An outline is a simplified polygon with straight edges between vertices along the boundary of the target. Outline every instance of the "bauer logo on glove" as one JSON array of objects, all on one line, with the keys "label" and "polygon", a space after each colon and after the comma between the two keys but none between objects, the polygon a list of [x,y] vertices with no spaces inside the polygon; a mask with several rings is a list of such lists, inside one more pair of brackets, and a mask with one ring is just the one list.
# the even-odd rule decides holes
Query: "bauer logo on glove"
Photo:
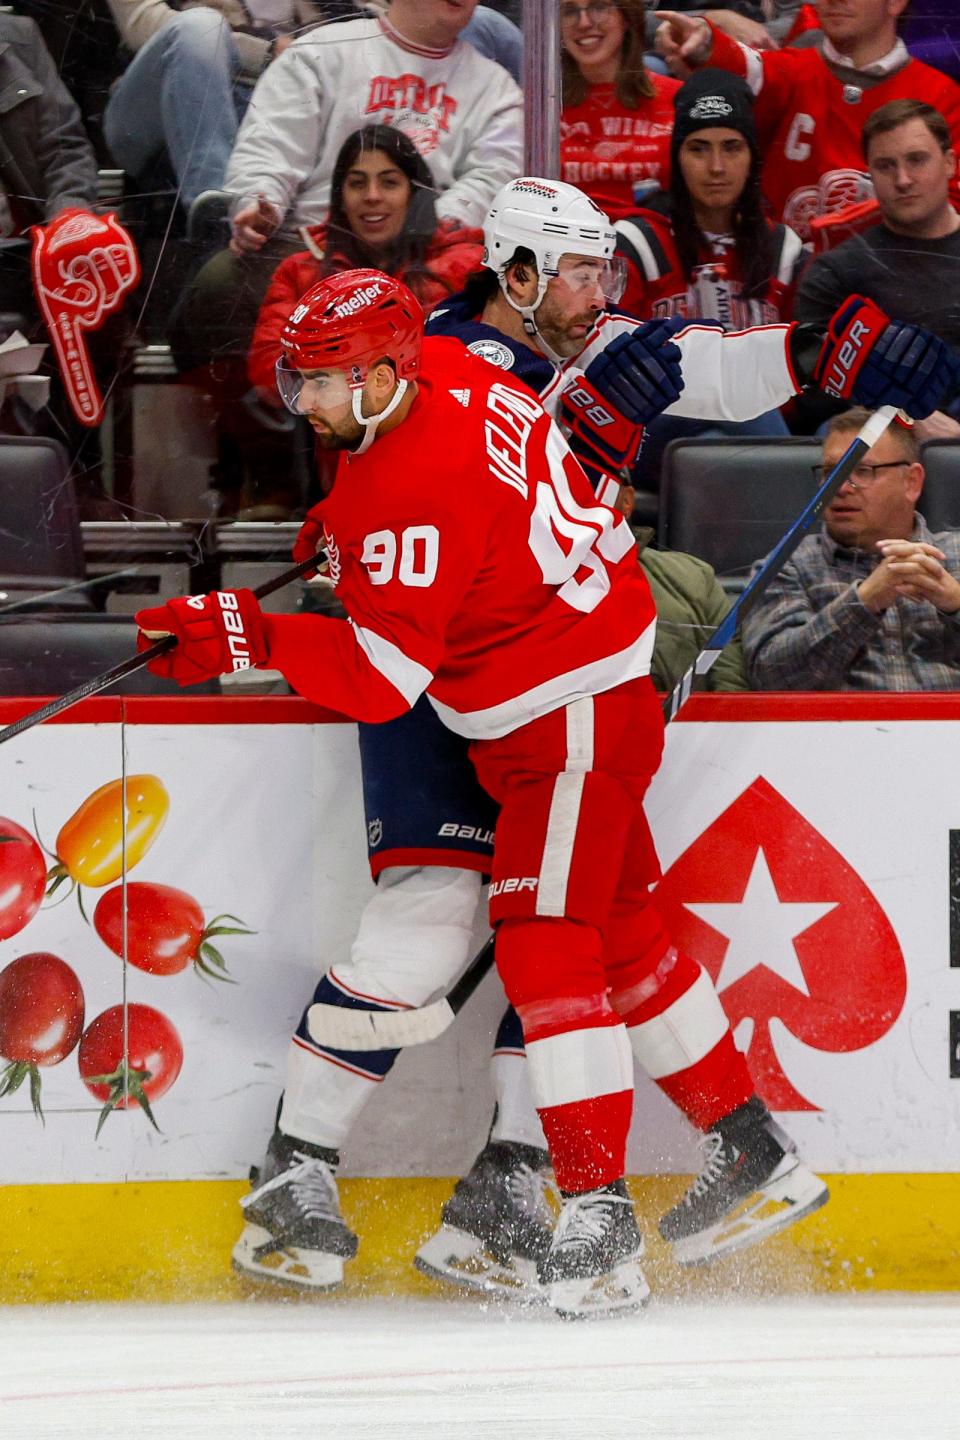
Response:
[{"label": "bauer logo on glove", "polygon": [[268,660],[268,648],[262,611],[252,591],[244,589],[236,591],[217,591],[206,595],[174,599],[163,605],[137,612],[135,618],[141,632],[138,638],[138,650],[143,653],[156,638],[169,634],[176,636],[177,644],[173,649],[151,661],[147,668],[153,673],[187,686],[263,664]]}]

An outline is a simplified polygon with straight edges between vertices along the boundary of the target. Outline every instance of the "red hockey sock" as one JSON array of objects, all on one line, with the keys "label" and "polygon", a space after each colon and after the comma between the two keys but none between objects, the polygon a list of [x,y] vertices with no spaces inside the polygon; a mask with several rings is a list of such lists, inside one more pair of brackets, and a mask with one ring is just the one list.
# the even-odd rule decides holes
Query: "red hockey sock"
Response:
[{"label": "red hockey sock", "polygon": [[751,1096],[755,1088],[743,1056],[737,1049],[725,1014],[710,977],[693,959],[671,947],[654,973],[611,994],[613,1006],[623,1016],[636,1058],[651,1077],[696,1127],[705,1131]]},{"label": "red hockey sock", "polygon": [[558,1184],[565,1193],[581,1193],[620,1178],[625,1174],[625,1153],[632,1108],[632,1089],[591,1099],[538,1109]]}]

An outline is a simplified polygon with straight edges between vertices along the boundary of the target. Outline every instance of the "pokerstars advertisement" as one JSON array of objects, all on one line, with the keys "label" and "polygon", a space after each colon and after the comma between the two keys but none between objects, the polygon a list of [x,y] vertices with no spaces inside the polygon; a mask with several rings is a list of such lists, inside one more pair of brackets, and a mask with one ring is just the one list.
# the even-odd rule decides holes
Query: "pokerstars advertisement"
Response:
[{"label": "pokerstars advertisement", "polygon": [[669,729],[666,756],[647,804],[664,872],[658,895],[676,943],[695,957],[712,976],[762,1096],[820,1169],[953,1171],[960,1160],[960,1072],[957,1053],[960,969],[951,965],[951,854],[960,820],[960,787],[954,780],[955,724],[954,723],[679,724]]},{"label": "pokerstars advertisement", "polygon": [[[261,1155],[281,1092],[290,1034],[322,971],[346,956],[369,893],[355,729],[349,725],[223,723],[56,725],[31,730],[3,753],[0,837],[0,1184],[131,1179],[240,1178]],[[960,874],[960,784],[955,782],[956,725],[948,722],[865,720],[674,724],[647,806],[664,869],[658,897],[675,938],[712,976],[761,1093],[814,1166],[826,1171],[951,1171],[960,1161],[960,900],[950,887]],[[363,1111],[344,1148],[345,1174],[450,1175],[464,1170],[486,1137],[493,1105],[488,1057],[505,998],[493,974],[440,1041],[408,1051]],[[634,1174],[695,1168],[695,1137],[652,1083],[639,1075],[629,1163]],[[125,780],[128,818],[121,840],[120,799]]]}]

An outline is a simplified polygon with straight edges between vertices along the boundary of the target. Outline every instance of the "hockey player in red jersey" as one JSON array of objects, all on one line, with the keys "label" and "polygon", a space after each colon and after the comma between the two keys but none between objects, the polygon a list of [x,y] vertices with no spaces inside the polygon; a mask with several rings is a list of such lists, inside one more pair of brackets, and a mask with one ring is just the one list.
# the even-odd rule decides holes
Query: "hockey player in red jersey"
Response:
[{"label": "hockey player in red jersey", "polygon": [[[342,452],[336,483],[323,509],[332,574],[351,620],[347,625],[319,617],[264,615],[248,590],[173,601],[137,615],[145,636],[173,632],[179,645],[153,667],[184,683],[253,665],[278,667],[301,693],[345,713],[377,722],[400,714],[425,692],[448,728],[467,738],[480,780],[501,806],[494,853],[490,919],[498,928],[498,967],[523,1024],[533,1087],[565,1203],[540,1276],[550,1303],[563,1314],[578,1315],[635,1307],[646,1298],[640,1237],[622,1178],[632,1093],[632,1039],[658,1057],[694,1115],[706,1077],[731,1124],[702,1191],[713,1195],[735,1174],[751,1193],[760,1175],[779,1185],[781,1203],[804,1212],[824,1200],[826,1187],[793,1156],[773,1126],[747,1155],[736,1143],[751,1121],[752,1085],[712,988],[698,966],[673,948],[648,897],[659,872],[641,801],[661,756],[662,716],[647,673],[655,619],[626,521],[595,501],[582,469],[532,391],[445,338],[421,342],[422,314],[406,288],[372,271],[333,277],[307,294],[291,318],[279,378],[284,399],[307,415],[322,445]],[[876,320],[857,303],[856,362],[848,364],[849,330],[827,337],[820,366],[866,397],[929,412],[945,386],[945,348],[931,336]],[[687,1013],[691,1065],[678,1065],[675,1027],[661,1019],[677,1001]],[[667,1237],[681,1245],[699,1190],[666,1218]],[[468,517],[458,503],[465,492],[473,497]],[[665,371],[680,358],[666,347]]]},{"label": "hockey player in red jersey", "polygon": [[945,115],[956,147],[960,147],[960,87],[945,74],[911,57],[896,31],[897,20],[907,8],[908,0],[819,0],[818,13],[825,38],[822,48],[790,48],[759,52],[730,38],[705,19],[663,9],[656,42],[671,65],[676,60],[689,67],[715,66],[744,76],[756,98],[756,120],[764,158],[763,185],[774,216],[808,239],[812,219],[869,198],[873,189],[861,157],[860,136],[867,117],[890,100],[909,98],[927,100]]}]

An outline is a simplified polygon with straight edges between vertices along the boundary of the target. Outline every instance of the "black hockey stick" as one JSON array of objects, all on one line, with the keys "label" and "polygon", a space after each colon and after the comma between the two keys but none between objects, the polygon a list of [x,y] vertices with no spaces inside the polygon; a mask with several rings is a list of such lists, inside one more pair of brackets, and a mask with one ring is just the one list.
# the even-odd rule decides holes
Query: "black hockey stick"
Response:
[{"label": "black hockey stick", "polygon": [[[61,713],[75,704],[106,689],[145,666],[152,660],[164,654],[177,644],[176,636],[170,635],[159,640],[146,650],[142,651],[23,717],[0,730],[0,744]],[[310,569],[315,569],[326,560],[326,551],[320,551],[309,559],[287,570],[256,588],[253,593],[257,599],[264,598],[287,585]]]},{"label": "black hockey stick", "polygon": [[[307,1023],[312,1038],[319,1044],[346,1050],[397,1049],[431,1040],[443,1033],[486,975],[494,960],[494,939],[486,943],[445,998],[409,1011],[359,1011],[333,1005],[315,1004],[308,1010]],[[889,405],[873,413],[797,519],[792,523],[663,704],[666,724],[674,719],[691,694],[695,677],[709,670],[726,644],[732,639],[743,616],[749,611],[865,454],[874,445],[898,413]]]}]

